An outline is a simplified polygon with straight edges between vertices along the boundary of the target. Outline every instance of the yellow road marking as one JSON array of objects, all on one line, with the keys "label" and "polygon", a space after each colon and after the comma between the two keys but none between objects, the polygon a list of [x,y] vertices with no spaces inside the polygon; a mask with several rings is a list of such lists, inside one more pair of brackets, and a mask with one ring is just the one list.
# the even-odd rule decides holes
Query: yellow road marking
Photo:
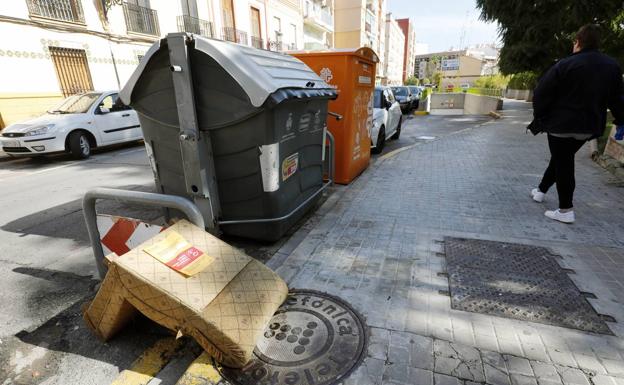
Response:
[{"label": "yellow road marking", "polygon": [[204,351],[197,359],[196,358],[186,371],[180,378],[176,384],[177,385],[216,385],[222,379],[216,368],[213,366],[211,357]]},{"label": "yellow road marking", "polygon": [[145,385],[157,375],[160,371],[169,361],[173,355],[182,344],[182,340],[177,340],[173,337],[168,337],[158,341],[152,346],[143,352],[140,357],[136,360],[129,369],[123,370],[115,380],[110,385]]}]

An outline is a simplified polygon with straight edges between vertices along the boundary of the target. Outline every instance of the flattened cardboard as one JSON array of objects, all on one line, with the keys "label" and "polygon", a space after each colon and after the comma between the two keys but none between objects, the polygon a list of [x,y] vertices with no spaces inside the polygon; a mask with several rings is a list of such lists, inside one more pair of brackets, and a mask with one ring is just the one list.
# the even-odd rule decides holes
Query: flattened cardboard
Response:
[{"label": "flattened cardboard", "polygon": [[[120,257],[110,258],[109,270],[96,297],[83,314],[87,323],[101,339],[106,340],[114,336],[134,314],[137,310],[156,322],[172,330],[192,337],[219,362],[229,367],[242,367],[250,360],[257,341],[276,310],[286,298],[288,289],[284,281],[270,269],[209,234],[185,221],[181,221],[171,228],[183,235],[187,240],[215,258],[214,262],[204,271],[192,277],[184,277],[142,251],[145,244]],[[147,242],[158,242],[159,235]]]}]

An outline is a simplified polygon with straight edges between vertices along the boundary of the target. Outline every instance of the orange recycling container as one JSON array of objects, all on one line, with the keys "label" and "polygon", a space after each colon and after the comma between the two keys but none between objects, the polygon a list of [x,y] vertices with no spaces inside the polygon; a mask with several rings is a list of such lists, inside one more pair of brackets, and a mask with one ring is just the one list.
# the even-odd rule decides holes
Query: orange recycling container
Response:
[{"label": "orange recycling container", "polygon": [[301,60],[313,70],[325,81],[339,90],[338,98],[329,102],[329,111],[342,115],[344,119],[338,120],[330,116],[327,118],[328,128],[335,139],[335,169],[334,182],[341,184],[348,184],[366,169],[369,165],[371,144],[370,134],[373,122],[373,93],[375,85],[376,65],[379,60],[375,52],[366,46],[358,49],[339,49],[315,51],[297,51],[290,54]]}]

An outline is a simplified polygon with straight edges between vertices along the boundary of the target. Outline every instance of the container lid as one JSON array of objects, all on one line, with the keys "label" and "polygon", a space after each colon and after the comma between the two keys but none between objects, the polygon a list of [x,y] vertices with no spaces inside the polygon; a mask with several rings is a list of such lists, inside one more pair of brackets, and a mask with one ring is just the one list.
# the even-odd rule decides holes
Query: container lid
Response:
[{"label": "container lid", "polygon": [[362,57],[367,59],[375,63],[379,63],[379,57],[372,48],[366,47],[361,47],[359,48],[340,48],[321,50],[312,50],[288,51],[287,53],[291,55],[298,56],[345,56],[349,55]]},{"label": "container lid", "polygon": [[[333,89],[303,62],[293,56],[277,52],[258,49],[243,45],[189,34],[194,42],[194,49],[202,52],[214,59],[241,87],[245,91],[254,107],[261,107],[269,96],[278,90],[288,88],[292,89],[321,90]],[[129,106],[134,88],[151,57],[166,44],[166,38],[155,43],[148,51],[145,56],[120,93],[121,100]]]}]

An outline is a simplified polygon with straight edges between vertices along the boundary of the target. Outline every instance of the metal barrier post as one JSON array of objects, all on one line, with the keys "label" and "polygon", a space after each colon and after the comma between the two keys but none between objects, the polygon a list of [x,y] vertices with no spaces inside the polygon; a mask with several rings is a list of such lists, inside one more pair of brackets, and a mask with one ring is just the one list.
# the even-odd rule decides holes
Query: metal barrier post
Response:
[{"label": "metal barrier post", "polygon": [[208,231],[216,234],[218,230],[216,219],[220,217],[220,205],[210,135],[199,130],[196,113],[191,68],[187,45],[191,38],[185,33],[172,33],[167,36],[167,44],[169,49],[170,67],[174,88],[180,132],[179,139],[187,193],[191,196],[204,215]]},{"label": "metal barrier post", "polygon": [[104,278],[107,269],[104,263],[104,254],[100,239],[100,235],[97,225],[97,214],[95,206],[97,199],[103,199],[112,200],[117,202],[132,203],[147,206],[176,209],[185,214],[192,223],[201,228],[206,228],[202,214],[196,205],[188,199],[182,197],[176,196],[152,193],[105,188],[97,188],[87,192],[83,199],[83,212],[98,271],[100,278]]}]

